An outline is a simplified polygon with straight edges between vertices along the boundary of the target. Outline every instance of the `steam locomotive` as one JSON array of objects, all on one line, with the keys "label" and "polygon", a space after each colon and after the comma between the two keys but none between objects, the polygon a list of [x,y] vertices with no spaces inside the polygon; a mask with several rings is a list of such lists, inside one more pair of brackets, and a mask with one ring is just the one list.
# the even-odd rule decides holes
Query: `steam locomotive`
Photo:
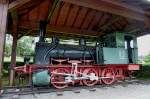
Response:
[{"label": "steam locomotive", "polygon": [[52,37],[52,42],[50,43],[45,42],[44,37],[45,39],[44,33],[45,35],[44,27],[41,26],[40,33],[40,37],[39,42],[36,43],[35,51],[34,64],[25,64],[24,66],[20,66],[15,68],[16,72],[24,74],[28,74],[30,75],[32,79],[31,78],[32,85],[37,86],[53,85],[55,87],[60,89],[61,88],[65,88],[71,85],[77,84],[81,85],[92,86],[96,84],[104,83],[107,84],[111,84],[115,82],[117,80],[123,80],[128,76],[135,70],[139,70],[140,66],[137,63],[137,41],[135,36],[131,34],[123,33],[111,33],[98,38],[95,42],[95,46],[87,46],[86,41],[87,40],[83,38],[79,38],[79,43],[78,45],[74,45],[60,44],[59,38],[57,37]]}]

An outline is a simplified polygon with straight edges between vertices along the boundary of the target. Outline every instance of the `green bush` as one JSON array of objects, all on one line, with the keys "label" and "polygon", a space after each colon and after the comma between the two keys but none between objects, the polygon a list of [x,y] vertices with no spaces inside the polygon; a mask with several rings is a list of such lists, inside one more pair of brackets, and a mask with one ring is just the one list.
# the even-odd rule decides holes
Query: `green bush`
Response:
[{"label": "green bush", "polygon": [[[9,73],[10,63],[11,62],[4,62],[3,69],[3,76],[7,77]],[[24,65],[24,62],[18,62],[17,61],[16,66],[20,66]]]},{"label": "green bush", "polygon": [[150,65],[145,65],[141,66],[141,69],[140,70],[135,72],[134,74],[137,78],[144,79],[150,79]]}]

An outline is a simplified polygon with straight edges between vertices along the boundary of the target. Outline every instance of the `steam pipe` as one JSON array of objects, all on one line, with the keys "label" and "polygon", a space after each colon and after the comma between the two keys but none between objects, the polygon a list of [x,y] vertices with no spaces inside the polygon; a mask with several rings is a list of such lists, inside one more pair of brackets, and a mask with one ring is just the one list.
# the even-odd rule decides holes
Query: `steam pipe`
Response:
[{"label": "steam pipe", "polygon": [[39,38],[39,42],[45,42],[46,27],[47,23],[46,21],[40,21],[40,27]]}]

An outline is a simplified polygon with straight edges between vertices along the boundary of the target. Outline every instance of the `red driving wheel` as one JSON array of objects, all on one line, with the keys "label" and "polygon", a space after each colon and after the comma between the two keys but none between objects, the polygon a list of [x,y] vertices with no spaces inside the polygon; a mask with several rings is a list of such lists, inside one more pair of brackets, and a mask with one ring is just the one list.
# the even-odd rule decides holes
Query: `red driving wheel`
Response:
[{"label": "red driving wheel", "polygon": [[[90,75],[91,73],[96,74],[94,75],[98,77],[98,72],[93,68],[87,68],[82,72],[86,75]],[[89,79],[85,80],[83,80],[83,83],[87,86],[92,86],[98,83],[98,80],[93,80],[93,81]]]},{"label": "red driving wheel", "polygon": [[111,68],[105,68],[104,70],[103,68],[102,74],[102,78],[103,76],[102,81],[106,84],[112,84],[115,80],[115,74],[113,69]]},{"label": "red driving wheel", "polygon": [[68,83],[65,82],[65,75],[59,74],[56,73],[69,73],[69,70],[64,68],[57,68],[59,69],[54,69],[56,70],[52,71],[53,73],[51,75],[51,84],[56,88],[60,89],[68,87]]}]

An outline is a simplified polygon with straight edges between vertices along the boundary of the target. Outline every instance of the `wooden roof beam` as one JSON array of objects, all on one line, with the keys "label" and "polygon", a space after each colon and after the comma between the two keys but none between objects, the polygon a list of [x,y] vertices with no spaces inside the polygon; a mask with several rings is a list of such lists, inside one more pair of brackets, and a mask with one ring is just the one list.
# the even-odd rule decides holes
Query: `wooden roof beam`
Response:
[{"label": "wooden roof beam", "polygon": [[111,0],[112,1],[108,0],[62,0],[62,1],[71,3],[77,5],[85,7],[94,9],[96,10],[105,12],[110,13],[121,16],[128,18],[134,19],[136,20],[145,21],[147,19],[147,15],[149,16],[150,14],[146,12],[141,9],[137,8],[135,8],[132,6],[126,5],[126,6],[120,3],[117,3]]},{"label": "wooden roof beam", "polygon": [[102,33],[100,32],[87,30],[74,28],[64,27],[62,27],[49,25],[47,27],[47,31],[61,33],[75,35],[82,36],[93,37],[97,37],[104,34],[105,33]]},{"label": "wooden roof beam", "polygon": [[33,0],[17,0],[13,1],[13,2],[9,4],[9,8],[7,9],[11,10],[16,9],[25,4]]},{"label": "wooden roof beam", "polygon": [[[68,34],[82,36],[93,37],[97,37],[104,34],[104,33],[99,32],[90,30],[79,29],[75,28],[65,27],[61,26],[47,25],[47,31],[52,32],[59,33]],[[26,21],[23,22],[22,20],[23,23],[18,25],[20,29],[21,28],[25,28],[34,30],[38,30],[39,28],[39,24],[34,22]]]}]

